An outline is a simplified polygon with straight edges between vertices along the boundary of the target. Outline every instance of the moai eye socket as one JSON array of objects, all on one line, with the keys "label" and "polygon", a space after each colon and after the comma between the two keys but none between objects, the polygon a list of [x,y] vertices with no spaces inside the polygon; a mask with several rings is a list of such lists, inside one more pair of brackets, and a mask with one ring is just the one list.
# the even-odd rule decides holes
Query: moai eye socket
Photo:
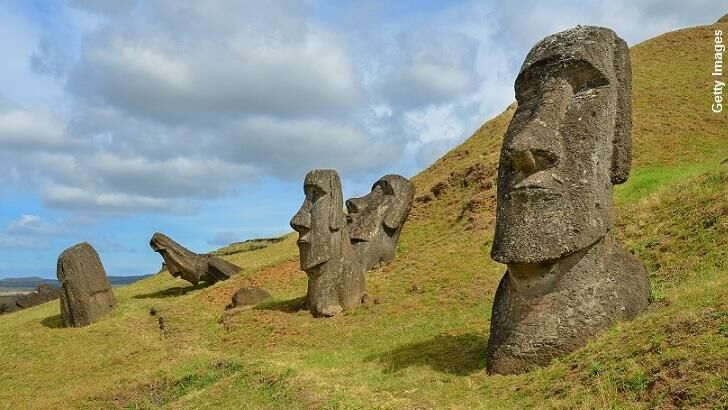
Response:
[{"label": "moai eye socket", "polygon": [[[554,79],[564,79],[571,85],[575,95],[597,88],[609,85],[609,80],[603,72],[589,61],[581,59],[567,62],[545,59],[532,64],[518,75],[515,84],[516,96],[520,104],[538,104],[546,85]],[[534,84],[541,84],[535,88]]]},{"label": "moai eye socket", "polygon": [[305,195],[311,202],[315,202],[327,194],[327,192],[317,185],[311,184],[304,186],[304,191]]},{"label": "moai eye socket", "polygon": [[372,190],[372,192],[378,192],[385,195],[395,195],[394,190],[392,186],[388,181],[384,180],[379,180],[374,186]]}]

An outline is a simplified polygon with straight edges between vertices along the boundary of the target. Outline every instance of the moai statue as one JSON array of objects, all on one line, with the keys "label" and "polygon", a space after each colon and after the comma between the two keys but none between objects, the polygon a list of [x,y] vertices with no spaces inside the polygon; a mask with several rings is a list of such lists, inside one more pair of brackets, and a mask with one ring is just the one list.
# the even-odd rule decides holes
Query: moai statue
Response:
[{"label": "moai statue", "polygon": [[163,257],[166,268],[172,276],[181,278],[195,285],[202,281],[210,284],[228,279],[239,272],[241,268],[218,257],[206,254],[197,254],[185,248],[167,236],[161,233],[154,233],[150,241],[150,247]]},{"label": "moai statue", "polygon": [[89,325],[113,309],[116,304],[116,300],[102,264],[98,254],[90,244],[84,242],[69,248],[62,252],[58,259],[57,266],[57,277],[61,285],[60,299],[61,315],[66,327],[79,327]]},{"label": "moai statue", "polygon": [[51,301],[60,298],[61,288],[56,288],[48,284],[42,283],[37,286],[35,291],[18,296],[15,303],[18,308],[24,309]]},{"label": "moai statue", "polygon": [[300,209],[290,221],[291,227],[299,233],[298,245],[300,253],[300,267],[308,274],[308,289],[306,299],[307,306],[314,317],[331,317],[344,310],[360,305],[365,289],[364,271],[354,255],[343,210],[343,200],[341,184],[338,174],[333,170],[313,170],[306,175],[304,183],[305,199]]},{"label": "moai statue", "polygon": [[374,183],[370,193],[363,197],[347,199],[346,206],[348,211],[347,220],[351,242],[356,256],[362,266],[366,271],[381,263],[393,259],[402,227],[412,207],[415,190],[414,185],[407,179],[398,175],[386,175]]},{"label": "moai statue", "polygon": [[631,153],[631,77],[629,51],[625,42],[609,28],[579,27],[546,37],[530,51],[515,82],[518,106],[504,138],[499,165],[495,237],[491,257],[508,266],[495,295],[487,354],[487,367],[490,372],[508,374],[523,372],[549,363],[552,359],[573,351],[617,320],[633,318],[647,307],[650,283],[643,264],[613,240],[614,213],[612,199],[612,185],[626,182],[630,171]]}]

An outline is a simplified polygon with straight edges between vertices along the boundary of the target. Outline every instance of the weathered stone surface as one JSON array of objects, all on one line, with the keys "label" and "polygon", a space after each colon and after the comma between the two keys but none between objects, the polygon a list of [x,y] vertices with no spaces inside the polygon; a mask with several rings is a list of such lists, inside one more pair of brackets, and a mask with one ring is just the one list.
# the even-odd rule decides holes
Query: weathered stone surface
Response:
[{"label": "weathered stone surface", "polygon": [[398,175],[386,175],[379,179],[373,186],[369,195],[357,198],[352,198],[346,201],[346,206],[348,211],[347,220],[351,242],[356,256],[365,271],[381,263],[393,259],[402,227],[412,207],[415,190],[414,185],[407,179]]},{"label": "weathered stone surface", "polygon": [[578,27],[545,38],[532,49],[526,58],[515,84],[518,106],[504,138],[498,176],[496,230],[491,257],[508,266],[495,297],[487,356],[488,370],[497,373],[517,373],[548,364],[552,359],[575,350],[617,320],[632,318],[648,306],[649,280],[641,262],[620,247],[612,238],[613,219],[612,186],[627,181],[631,161],[631,75],[628,49],[625,42],[609,29],[596,27]]},{"label": "weathered stone surface", "polygon": [[231,303],[225,308],[229,309],[237,307],[255,305],[270,298],[272,296],[266,290],[256,287],[243,287],[233,294]]},{"label": "weathered stone surface", "polygon": [[308,274],[308,289],[306,299],[307,306],[314,317],[331,317],[344,310],[360,305],[365,288],[364,270],[354,255],[343,210],[343,199],[340,178],[334,170],[313,170],[306,175],[304,183],[305,199],[300,209],[290,221],[291,227],[299,233],[298,243],[301,268]]},{"label": "weathered stone surface", "polygon": [[39,284],[35,291],[22,295],[17,298],[15,303],[17,307],[23,309],[42,304],[60,298],[60,288],[56,288],[47,284]]},{"label": "weathered stone surface", "polygon": [[98,254],[90,244],[84,242],[69,248],[62,252],[58,259],[57,268],[57,277],[61,285],[61,292],[60,299],[61,313],[64,323],[69,327],[79,327],[89,325],[113,309],[116,304],[116,300],[102,264]]},{"label": "weathered stone surface", "polygon": [[195,285],[201,281],[210,284],[228,279],[239,272],[241,268],[218,257],[206,254],[197,254],[185,248],[167,236],[161,233],[155,233],[150,240],[150,245],[152,249],[163,257],[166,268],[172,276],[181,278]]}]

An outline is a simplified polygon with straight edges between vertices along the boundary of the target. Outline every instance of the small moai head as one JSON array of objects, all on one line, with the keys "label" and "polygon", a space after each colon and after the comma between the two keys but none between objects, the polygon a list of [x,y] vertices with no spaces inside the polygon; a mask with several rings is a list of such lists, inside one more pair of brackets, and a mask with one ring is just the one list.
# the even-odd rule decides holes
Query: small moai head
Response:
[{"label": "small moai head", "polygon": [[339,257],[341,252],[341,232],[345,225],[345,219],[343,209],[343,196],[340,179],[336,171],[327,169],[311,170],[306,176],[304,182],[304,189],[305,199],[299,211],[294,215],[290,222],[291,227],[299,233],[298,245],[300,254],[301,270],[308,271],[333,259]]},{"label": "small moai head", "polygon": [[628,46],[611,29],[579,26],[547,37],[529,52],[516,80],[515,89],[518,107],[504,137],[499,166],[496,228],[492,258],[503,263],[537,263],[557,259],[591,245],[609,232],[613,225],[612,186],[627,181],[631,159],[631,73]]},{"label": "small moai head", "polygon": [[385,175],[374,183],[370,193],[362,197],[347,199],[346,204],[348,213],[347,218],[350,236],[352,243],[368,242],[387,237],[393,237],[399,232],[407,217],[412,207],[415,190],[414,185],[407,179],[398,175]]},{"label": "small moai head", "polygon": [[195,285],[202,279],[199,271],[193,269],[185,268],[184,263],[192,263],[198,256],[190,252],[166,235],[158,232],[155,232],[150,241],[150,246],[154,252],[159,253],[163,258],[165,267],[173,277],[179,277]]}]

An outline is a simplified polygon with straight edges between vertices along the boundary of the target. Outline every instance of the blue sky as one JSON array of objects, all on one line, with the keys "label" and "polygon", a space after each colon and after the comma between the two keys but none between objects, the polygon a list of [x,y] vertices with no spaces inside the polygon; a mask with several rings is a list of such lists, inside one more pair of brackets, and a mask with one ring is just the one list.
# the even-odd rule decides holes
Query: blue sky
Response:
[{"label": "blue sky", "polygon": [[302,201],[302,181],[307,169],[334,168],[341,173],[346,197],[362,195],[379,176],[394,172],[410,177],[470,135],[481,123],[504,109],[513,99],[513,80],[529,47],[546,35],[581,23],[611,27],[632,45],[666,31],[713,22],[728,11],[725,1],[542,1],[535,3],[475,1],[222,1],[11,0],[0,3],[0,48],[4,55],[0,73],[0,277],[27,276],[55,277],[56,256],[66,247],[87,240],[97,248],[110,275],[132,275],[156,272],[162,260],[147,245],[152,233],[161,230],[197,252],[209,251],[231,241],[289,233],[288,221]]}]

